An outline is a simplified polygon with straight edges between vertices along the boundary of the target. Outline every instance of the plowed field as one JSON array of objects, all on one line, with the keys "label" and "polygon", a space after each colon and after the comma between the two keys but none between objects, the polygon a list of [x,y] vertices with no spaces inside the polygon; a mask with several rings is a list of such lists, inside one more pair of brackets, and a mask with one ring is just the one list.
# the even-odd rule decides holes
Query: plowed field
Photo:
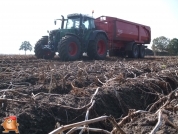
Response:
[{"label": "plowed field", "polygon": [[[103,61],[88,60],[86,56],[80,61],[62,62],[57,57],[52,60],[37,59],[33,56],[7,55],[0,55],[0,122],[2,123],[5,117],[12,115],[17,116],[18,127],[21,134],[56,134],[61,132],[68,133],[93,133],[134,134],[173,134],[178,133],[178,57],[147,57],[144,59],[136,59],[109,57]],[[4,130],[2,126],[0,129],[0,133]]]}]

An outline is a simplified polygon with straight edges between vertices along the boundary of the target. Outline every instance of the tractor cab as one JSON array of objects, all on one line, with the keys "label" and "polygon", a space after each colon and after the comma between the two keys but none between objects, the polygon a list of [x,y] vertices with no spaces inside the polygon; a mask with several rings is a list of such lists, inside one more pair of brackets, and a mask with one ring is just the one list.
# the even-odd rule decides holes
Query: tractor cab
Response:
[{"label": "tractor cab", "polygon": [[86,29],[84,30],[90,29],[94,29],[95,27],[94,20],[95,19],[91,17],[86,15],[78,14],[71,14],[67,16],[68,20],[67,18],[66,29]]}]

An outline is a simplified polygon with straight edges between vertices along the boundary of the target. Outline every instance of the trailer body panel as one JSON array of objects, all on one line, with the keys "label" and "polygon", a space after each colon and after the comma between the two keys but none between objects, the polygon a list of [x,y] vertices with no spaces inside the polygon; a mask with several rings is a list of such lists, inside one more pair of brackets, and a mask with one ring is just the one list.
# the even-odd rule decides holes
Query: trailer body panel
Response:
[{"label": "trailer body panel", "polygon": [[126,47],[127,43],[133,42],[139,44],[137,45],[149,44],[151,40],[151,30],[149,26],[144,25],[132,22],[117,18],[105,16],[102,16],[95,19],[95,24],[97,29],[105,31],[107,34],[109,39],[109,43],[110,49],[113,48],[119,49],[124,48]]}]

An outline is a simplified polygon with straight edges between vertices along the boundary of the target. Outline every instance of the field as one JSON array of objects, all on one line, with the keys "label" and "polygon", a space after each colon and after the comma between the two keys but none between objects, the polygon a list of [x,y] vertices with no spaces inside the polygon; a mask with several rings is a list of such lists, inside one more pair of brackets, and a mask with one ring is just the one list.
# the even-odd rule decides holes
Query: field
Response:
[{"label": "field", "polygon": [[[8,117],[10,115],[16,115],[19,123],[19,130],[21,134],[56,134],[62,132],[69,134],[72,133],[85,133],[90,132],[90,134],[94,133],[119,134],[173,134],[178,133],[178,57],[147,57],[144,59],[136,59],[109,57],[104,61],[97,61],[89,60],[85,56],[81,61],[62,62],[57,57],[52,60],[37,59],[33,56],[11,55],[0,55],[0,101],[1,105],[0,112],[0,122],[4,122],[4,117]],[[2,126],[0,129],[0,133],[4,130]]]}]

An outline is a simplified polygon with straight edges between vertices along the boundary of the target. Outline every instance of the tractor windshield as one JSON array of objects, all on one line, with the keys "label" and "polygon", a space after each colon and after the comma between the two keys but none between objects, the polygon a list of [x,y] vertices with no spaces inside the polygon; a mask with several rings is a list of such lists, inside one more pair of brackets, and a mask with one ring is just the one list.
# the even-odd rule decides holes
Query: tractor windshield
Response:
[{"label": "tractor windshield", "polygon": [[68,18],[67,25],[66,24],[66,29],[68,29],[79,28],[80,24],[80,17],[71,17],[73,18]]}]

